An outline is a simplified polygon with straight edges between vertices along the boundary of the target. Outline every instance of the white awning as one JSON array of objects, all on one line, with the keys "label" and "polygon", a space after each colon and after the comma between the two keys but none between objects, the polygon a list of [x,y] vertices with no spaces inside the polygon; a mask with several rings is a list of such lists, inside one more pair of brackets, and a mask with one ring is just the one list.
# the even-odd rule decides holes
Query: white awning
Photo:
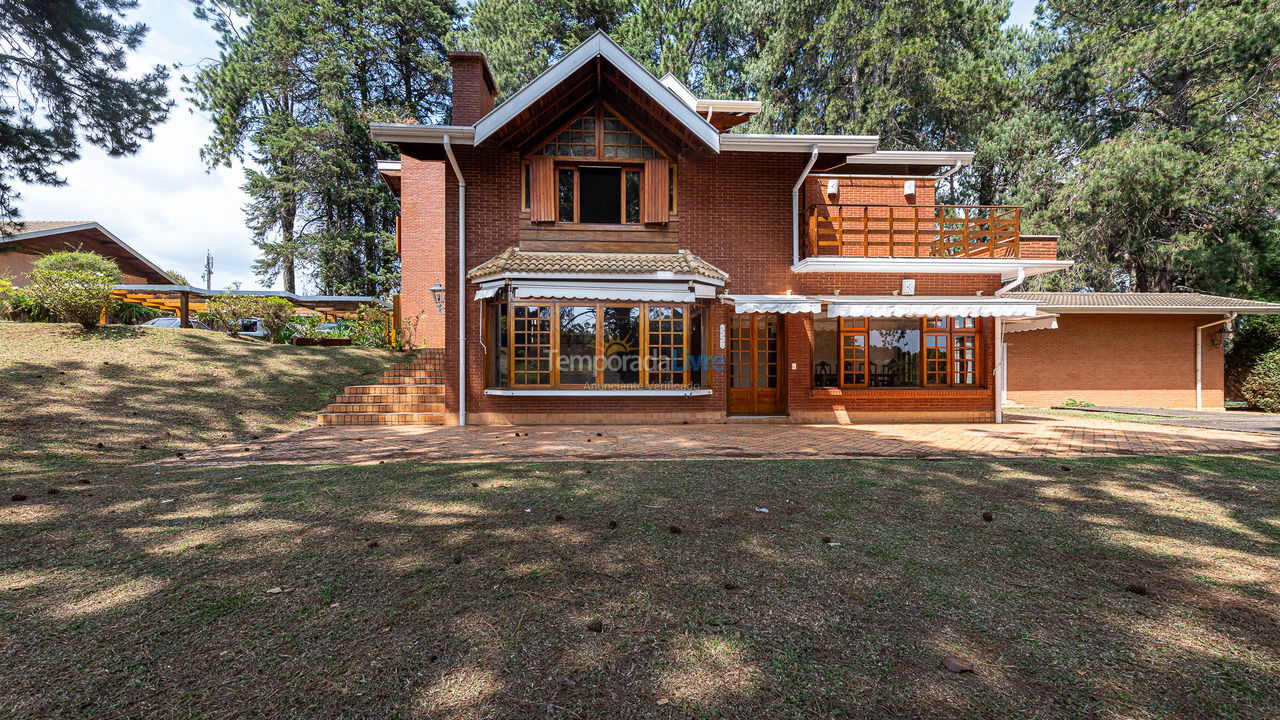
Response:
[{"label": "white awning", "polygon": [[476,292],[474,298],[476,300],[481,300],[493,297],[502,287],[504,283],[499,282],[497,283],[491,283],[482,285]]},{"label": "white awning", "polygon": [[1013,318],[1006,321],[1003,327],[1005,333],[1047,329],[1055,329],[1058,327],[1057,322],[1058,315],[1042,313],[1034,317],[1020,318]]},{"label": "white awning", "polygon": [[706,285],[707,292],[697,292],[696,284],[686,281],[664,282],[644,282],[640,281],[616,282],[593,280],[576,281],[570,280],[513,280],[512,284],[513,296],[518,299],[539,298],[689,303],[700,297],[714,296],[714,288]]},{"label": "white awning", "polygon": [[828,305],[828,317],[872,317],[876,318],[899,317],[1029,317],[1036,316],[1036,303],[1000,297],[964,296],[955,297],[937,296],[828,296],[820,299]]},{"label": "white awning", "polygon": [[820,313],[823,305],[821,300],[804,296],[786,295],[726,295],[721,298],[733,305],[736,313]]}]

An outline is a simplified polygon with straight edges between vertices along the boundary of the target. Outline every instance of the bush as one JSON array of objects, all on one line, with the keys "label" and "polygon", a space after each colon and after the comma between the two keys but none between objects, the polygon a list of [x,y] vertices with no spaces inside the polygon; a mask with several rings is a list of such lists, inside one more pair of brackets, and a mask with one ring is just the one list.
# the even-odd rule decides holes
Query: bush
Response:
[{"label": "bush", "polygon": [[1230,338],[1225,354],[1226,394],[1228,399],[1244,399],[1241,389],[1243,384],[1262,357],[1269,352],[1280,348],[1280,316],[1253,315],[1237,317]]},{"label": "bush", "polygon": [[1280,413],[1280,350],[1271,350],[1259,358],[1240,386],[1240,393],[1250,407],[1270,413]]},{"label": "bush", "polygon": [[11,276],[0,276],[0,319],[11,319],[13,312],[14,295],[18,291],[13,285]]},{"label": "bush", "polygon": [[79,251],[52,252],[35,262],[29,276],[32,282],[25,290],[25,294],[36,304],[48,310],[59,322],[78,322],[87,329],[98,325],[100,317],[109,300],[111,288],[121,280],[120,270],[110,259],[94,253]]},{"label": "bush", "polygon": [[265,329],[273,342],[283,342],[286,338],[286,329],[296,313],[293,304],[281,297],[222,294],[208,300],[206,316],[212,320],[211,326],[235,336],[240,330],[240,320],[247,318],[261,318]]},{"label": "bush", "polygon": [[108,317],[112,322],[132,325],[136,325],[161,316],[165,314],[158,309],[134,303],[119,301],[113,299],[108,308]]}]

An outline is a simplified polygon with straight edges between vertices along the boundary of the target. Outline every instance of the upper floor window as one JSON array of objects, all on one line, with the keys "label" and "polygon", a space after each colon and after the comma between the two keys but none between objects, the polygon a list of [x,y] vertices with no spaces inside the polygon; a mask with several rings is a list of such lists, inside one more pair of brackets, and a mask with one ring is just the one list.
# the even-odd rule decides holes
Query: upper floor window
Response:
[{"label": "upper floor window", "polygon": [[666,223],[675,208],[675,168],[652,143],[605,107],[597,107],[565,126],[524,161],[521,169],[522,207],[534,222],[598,224],[617,224]]}]

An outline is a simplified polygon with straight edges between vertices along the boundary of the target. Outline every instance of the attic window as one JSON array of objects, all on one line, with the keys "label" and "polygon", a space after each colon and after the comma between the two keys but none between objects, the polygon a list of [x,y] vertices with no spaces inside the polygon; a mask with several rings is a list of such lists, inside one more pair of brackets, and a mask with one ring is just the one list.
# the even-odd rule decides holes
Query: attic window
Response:
[{"label": "attic window", "polygon": [[661,157],[658,152],[651,146],[646,143],[640,135],[632,131],[620,120],[606,113],[603,118],[604,134],[602,149],[604,158],[635,158],[640,159]]},{"label": "attic window", "polygon": [[[630,159],[642,160],[662,157],[660,153],[641,136],[608,110],[596,108],[573,122],[562,130],[545,145],[537,154],[565,158]],[[602,133],[596,131],[602,129]]]},{"label": "attic window", "polygon": [[592,115],[581,117],[560,133],[542,149],[541,154],[553,156],[572,157],[591,157],[596,155],[596,118]]}]

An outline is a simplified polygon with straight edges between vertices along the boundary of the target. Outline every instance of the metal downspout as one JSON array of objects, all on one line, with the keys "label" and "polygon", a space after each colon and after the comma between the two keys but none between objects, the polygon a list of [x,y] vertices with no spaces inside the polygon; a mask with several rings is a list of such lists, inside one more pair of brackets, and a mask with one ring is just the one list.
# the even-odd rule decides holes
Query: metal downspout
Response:
[{"label": "metal downspout", "polygon": [[466,273],[465,214],[466,183],[455,157],[451,144],[450,136],[446,134],[442,138],[443,146],[458,183],[458,242],[459,246],[457,291],[458,299],[458,322],[459,326],[458,339],[458,425],[466,425],[466,304],[465,299]]},{"label": "metal downspout", "polygon": [[812,144],[811,149],[811,155],[802,173],[793,187],[792,194],[793,248],[793,266],[799,263],[800,259],[799,228],[799,190],[818,158],[819,148],[817,144]]}]

